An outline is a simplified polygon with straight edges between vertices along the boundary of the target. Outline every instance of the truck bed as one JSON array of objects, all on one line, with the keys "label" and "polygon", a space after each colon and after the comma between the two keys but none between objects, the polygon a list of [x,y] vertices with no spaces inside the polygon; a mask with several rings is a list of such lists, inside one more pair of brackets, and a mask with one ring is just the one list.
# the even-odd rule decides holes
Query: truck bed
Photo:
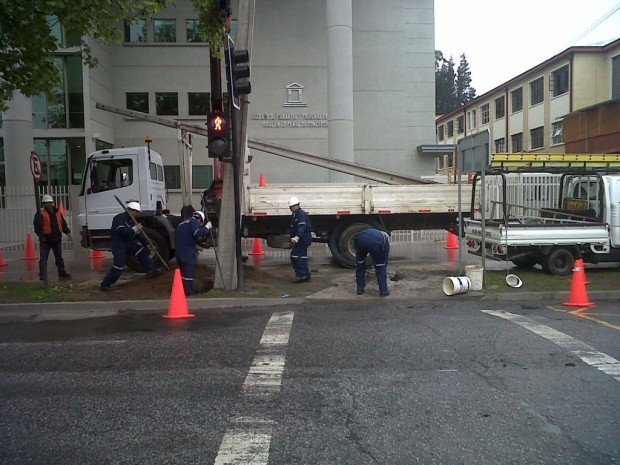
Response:
[{"label": "truck bed", "polygon": [[[458,185],[450,184],[404,185],[331,184],[302,184],[298,185],[282,184],[271,184],[267,187],[248,186],[245,193],[245,216],[291,216],[287,202],[292,195],[301,198],[301,207],[311,215],[372,214],[435,213],[458,212]],[[471,185],[463,184],[461,192],[462,211],[468,211],[471,199]]]},{"label": "truck bed", "polygon": [[[573,222],[526,224],[515,222],[509,222],[507,226],[496,221],[486,221],[485,226],[485,240],[488,245],[527,246],[532,245],[540,246],[551,245],[567,245],[580,244],[605,245],[609,243],[609,225],[605,223],[587,222]],[[480,241],[481,237],[481,220],[465,219],[465,238]]]}]

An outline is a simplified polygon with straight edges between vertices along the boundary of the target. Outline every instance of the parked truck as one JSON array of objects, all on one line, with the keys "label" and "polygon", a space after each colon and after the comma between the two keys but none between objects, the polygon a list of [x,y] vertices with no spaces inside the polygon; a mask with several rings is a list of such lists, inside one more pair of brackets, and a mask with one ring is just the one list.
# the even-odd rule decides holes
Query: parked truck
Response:
[{"label": "parked truck", "polygon": [[[410,185],[331,184],[297,184],[293,185],[271,184],[266,188],[248,184],[250,171],[246,170],[243,190],[242,233],[244,237],[258,237],[266,239],[269,247],[289,247],[288,230],[291,214],[287,204],[289,197],[294,195],[301,198],[303,207],[311,216],[315,241],[327,243],[335,261],[346,267],[355,267],[354,238],[363,229],[372,226],[389,232],[395,230],[439,229],[456,230],[458,214],[458,186],[453,184],[425,183]],[[80,221],[83,247],[105,250],[110,250],[110,228],[114,216],[123,210],[114,197],[118,196],[123,201],[139,201],[142,209],[139,219],[148,235],[156,244],[162,257],[170,261],[174,256],[174,235],[176,226],[182,221],[181,215],[171,214],[167,207],[167,195],[161,154],[147,146],[96,151],[88,157],[80,197]],[[206,206],[211,220],[217,225],[218,199],[212,199]],[[462,185],[462,207],[466,205],[471,191],[469,185]],[[128,266],[141,272],[138,261],[131,261]],[[205,246],[214,245],[209,241]]]},{"label": "parked truck", "polygon": [[[555,208],[543,208],[507,203],[505,193],[500,201],[492,200],[487,203],[485,222],[481,220],[480,206],[475,199],[476,190],[481,188],[480,178],[477,174],[474,178],[470,211],[471,215],[465,221],[465,238],[469,252],[497,260],[512,261],[517,267],[528,268],[540,264],[545,271],[554,275],[567,275],[571,273],[576,258],[582,258],[586,263],[620,262],[620,170],[616,168],[596,169],[564,169],[560,177],[558,202]],[[506,172],[492,171],[486,174],[487,178],[497,176],[504,178],[501,185],[506,186]],[[482,239],[484,233],[485,247],[482,251]]]}]

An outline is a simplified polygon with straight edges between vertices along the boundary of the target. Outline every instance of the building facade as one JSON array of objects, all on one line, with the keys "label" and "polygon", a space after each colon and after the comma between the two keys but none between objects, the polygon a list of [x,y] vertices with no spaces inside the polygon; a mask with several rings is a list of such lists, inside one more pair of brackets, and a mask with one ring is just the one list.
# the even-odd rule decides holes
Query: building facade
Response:
[{"label": "building facade", "polygon": [[[434,17],[432,0],[316,0],[257,0],[251,59],[252,92],[249,96],[248,136],[297,149],[411,175],[433,174],[434,158],[419,151],[418,146],[434,143]],[[118,26],[123,39],[122,43],[105,45],[92,40],[90,44],[100,66],[90,69],[82,65],[75,42],[59,25],[55,31],[64,46],[55,58],[63,73],[63,84],[58,90],[55,104],[42,97],[28,99],[18,96],[4,115],[0,135],[0,168],[3,184],[24,183],[30,176],[27,158],[33,147],[43,160],[43,184],[80,184],[87,154],[102,148],[144,145],[145,135],[154,138],[151,146],[163,154],[170,191],[173,195],[179,184],[177,132],[173,129],[95,109],[97,102],[198,124],[206,122],[210,99],[209,46],[197,32],[197,16],[189,0],[180,0],[157,16]],[[335,182],[328,170],[260,153],[252,153],[253,181],[263,171],[270,182]],[[209,186],[213,162],[207,156],[206,137],[193,136],[193,178],[196,191]],[[233,18],[238,9],[233,1]]]},{"label": "building facade", "polygon": [[[499,153],[534,152],[565,153],[566,147],[565,139],[566,131],[565,118],[570,114],[605,101],[620,99],[620,39],[603,46],[581,46],[569,48],[542,63],[469,102],[463,107],[448,114],[438,117],[436,121],[436,139],[438,144],[454,145],[462,138],[488,130],[490,134],[491,152]],[[620,126],[620,113],[609,113],[610,120],[606,126]]]}]

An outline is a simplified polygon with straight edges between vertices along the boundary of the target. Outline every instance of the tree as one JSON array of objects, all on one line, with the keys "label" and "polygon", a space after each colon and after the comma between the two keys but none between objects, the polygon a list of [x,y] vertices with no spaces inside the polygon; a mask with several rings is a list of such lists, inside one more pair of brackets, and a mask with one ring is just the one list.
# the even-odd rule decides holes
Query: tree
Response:
[{"label": "tree", "polygon": [[435,51],[435,71],[436,87],[435,91],[436,103],[436,115],[448,113],[457,107],[456,99],[454,61],[451,56],[447,61],[441,51]]},{"label": "tree", "polygon": [[465,54],[461,54],[459,65],[457,69],[455,87],[456,85],[456,98],[459,106],[462,106],[476,97],[476,92],[475,88],[471,87],[471,73],[469,69],[469,65]]},{"label": "tree", "polygon": [[[54,65],[54,52],[65,44],[61,43],[55,33],[61,25],[70,37],[75,37],[84,62],[93,68],[99,63],[85,40],[88,36],[105,43],[121,40],[116,27],[120,21],[142,18],[156,14],[163,9],[170,0],[0,0],[0,111],[5,111],[14,91],[19,91],[29,97],[44,93],[53,100],[54,88],[61,84],[60,70]],[[223,12],[230,13],[229,0],[192,0],[201,21],[199,28],[208,38],[212,51],[219,52],[223,40],[222,31],[231,27],[226,22],[228,18]]]}]

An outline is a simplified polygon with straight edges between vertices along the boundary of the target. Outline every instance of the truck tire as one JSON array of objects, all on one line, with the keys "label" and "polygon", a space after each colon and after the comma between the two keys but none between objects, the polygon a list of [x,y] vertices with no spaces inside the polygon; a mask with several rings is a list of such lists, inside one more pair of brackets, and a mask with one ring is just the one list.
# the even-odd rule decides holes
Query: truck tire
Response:
[{"label": "truck tire", "polygon": [[[333,230],[329,237],[328,245],[333,257],[337,263],[346,268],[356,268],[356,261],[355,238],[362,231],[370,227],[378,229],[382,229],[376,221],[369,219],[340,224]],[[368,255],[365,266],[369,268],[373,264],[372,259]]]},{"label": "truck tire", "polygon": [[551,250],[548,254],[544,256],[542,263],[543,269],[550,274],[554,275],[565,276],[570,275],[574,266],[575,258],[572,252],[566,248],[556,247]]},{"label": "truck tire", "polygon": [[[147,235],[157,246],[157,250],[161,257],[165,259],[169,257],[170,252],[170,248],[167,242],[159,232],[149,227],[144,227],[144,230]],[[127,265],[131,270],[137,273],[146,273],[146,269],[142,265],[136,258],[135,256],[128,257]],[[157,267],[163,265],[159,259],[154,254],[151,257]]]}]

